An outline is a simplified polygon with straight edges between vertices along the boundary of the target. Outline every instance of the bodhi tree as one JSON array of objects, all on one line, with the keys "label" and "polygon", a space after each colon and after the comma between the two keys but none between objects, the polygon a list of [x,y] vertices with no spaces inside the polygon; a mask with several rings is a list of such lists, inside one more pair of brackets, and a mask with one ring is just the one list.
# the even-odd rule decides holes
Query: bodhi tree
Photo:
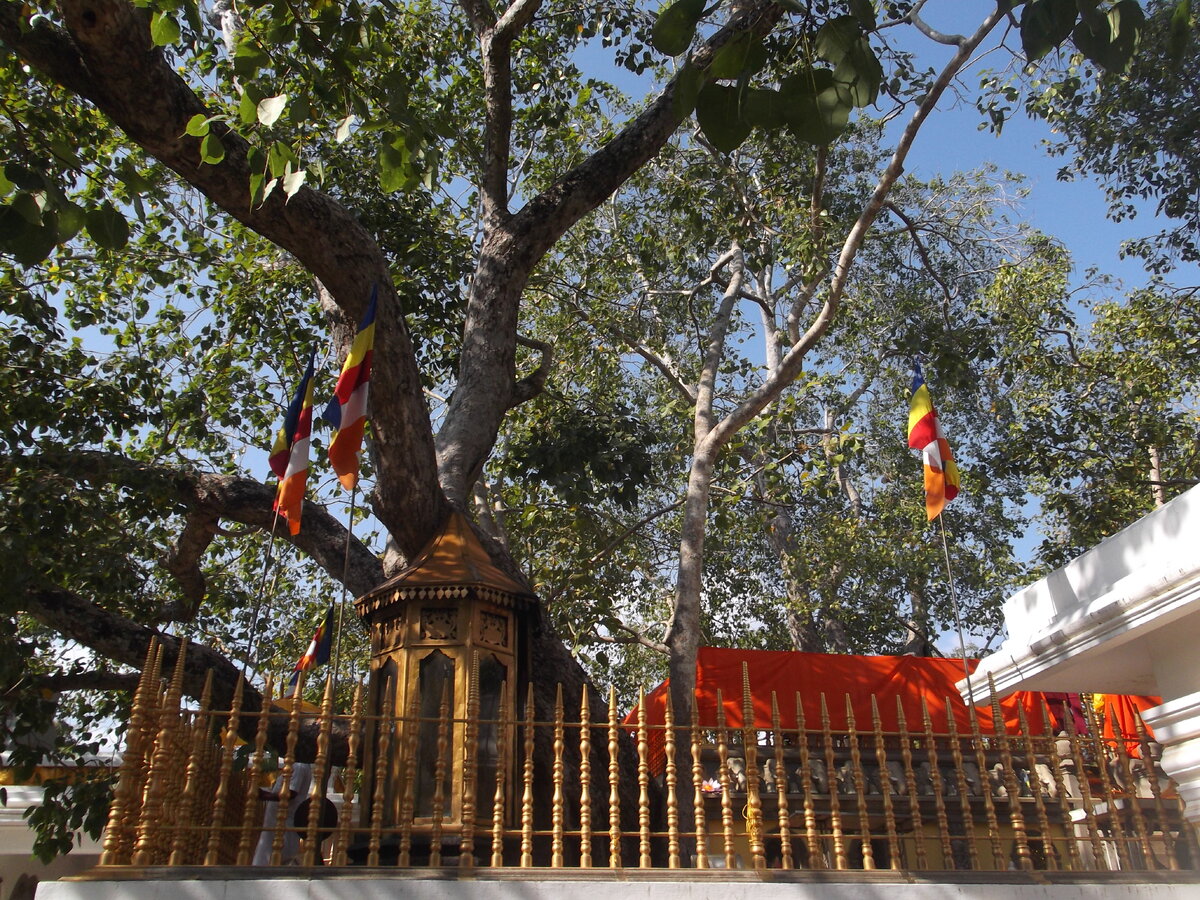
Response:
[{"label": "bodhi tree", "polygon": [[[1044,0],[1024,5],[1019,26],[1007,3],[989,11],[971,35],[943,35],[920,18],[924,3],[742,3],[726,6],[679,0],[650,23],[633,8],[520,0],[502,8],[486,3],[219,4],[209,11],[188,0],[67,0],[31,4],[4,0],[0,5],[4,76],[0,248],[4,252],[11,363],[6,369],[4,571],[15,574],[4,602],[9,619],[34,622],[115,662],[138,666],[151,634],[168,623],[181,630],[218,602],[231,610],[254,591],[235,585],[240,545],[272,527],[271,490],[237,461],[276,418],[260,387],[292,381],[325,316],[341,346],[375,286],[379,292],[373,381],[370,509],[388,535],[388,555],[352,539],[344,572],[346,529],[322,504],[307,503],[301,533],[279,538],[357,595],[424,546],[453,507],[466,507],[509,412],[544,391],[552,369],[554,334],[522,335],[522,303],[531,279],[565,234],[657,155],[691,112],[717,152],[733,151],[753,130],[782,130],[815,145],[829,144],[885,84],[912,118],[846,234],[829,238],[828,255],[796,286],[804,302],[781,344],[778,364],[735,409],[718,416],[712,401],[715,365],[704,365],[694,393],[695,427],[670,645],[672,674],[683,693],[694,676],[705,521],[715,465],[732,438],[780,395],[839,314],[854,262],[938,99],[994,30],[1014,25],[1038,45],[1059,45],[1078,20],[1081,49],[1119,67],[1132,55],[1136,3],[1084,4],[1082,13]],[[616,46],[617,61],[639,72],[652,64],[646,42],[676,60],[653,93],[623,122],[585,131],[571,127],[575,110],[604,108],[572,54],[595,35]],[[206,646],[190,656],[186,690],[196,696],[206,673],[215,673],[217,703],[227,700],[241,675],[228,655]],[[33,691],[53,642],[16,631],[8,687]],[[543,619],[532,650],[577,698],[584,677]],[[947,48],[932,76],[920,73],[886,42],[903,28]],[[387,202],[366,203],[363,158],[371,159]],[[733,298],[744,265],[733,242],[726,263]],[[428,389],[449,398],[431,416]],[[493,546],[498,563],[513,568],[502,546]],[[715,362],[723,333],[710,336]],[[549,161],[532,175],[531,158]]]}]

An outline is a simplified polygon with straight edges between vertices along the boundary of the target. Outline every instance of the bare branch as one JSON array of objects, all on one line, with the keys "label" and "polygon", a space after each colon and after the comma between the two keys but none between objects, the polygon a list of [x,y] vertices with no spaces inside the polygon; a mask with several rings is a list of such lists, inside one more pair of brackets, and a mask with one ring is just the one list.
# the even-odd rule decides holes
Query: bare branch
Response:
[{"label": "bare branch", "polygon": [[920,236],[920,230],[916,223],[894,203],[888,202],[884,206],[902,221],[913,242],[927,272],[942,289],[944,298],[943,309],[943,317],[946,325],[950,328],[949,309],[953,301],[953,293],[943,279],[934,265],[926,247]]},{"label": "bare branch", "polygon": [[532,399],[542,393],[554,362],[554,349],[551,344],[538,340],[518,335],[515,339],[519,345],[538,351],[542,357],[535,371],[521,379],[515,385],[510,403],[510,408]]}]

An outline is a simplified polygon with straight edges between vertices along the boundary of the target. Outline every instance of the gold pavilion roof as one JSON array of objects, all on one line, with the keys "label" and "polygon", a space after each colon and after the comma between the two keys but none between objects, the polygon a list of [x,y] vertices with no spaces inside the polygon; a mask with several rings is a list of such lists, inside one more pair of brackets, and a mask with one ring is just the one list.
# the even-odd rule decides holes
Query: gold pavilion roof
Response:
[{"label": "gold pavilion roof", "polygon": [[465,517],[459,511],[452,511],[441,530],[404,570],[357,600],[356,606],[361,616],[367,617],[398,601],[459,598],[473,593],[482,598],[502,605],[521,606],[536,602],[536,596],[530,589],[503,572],[494,564]]}]

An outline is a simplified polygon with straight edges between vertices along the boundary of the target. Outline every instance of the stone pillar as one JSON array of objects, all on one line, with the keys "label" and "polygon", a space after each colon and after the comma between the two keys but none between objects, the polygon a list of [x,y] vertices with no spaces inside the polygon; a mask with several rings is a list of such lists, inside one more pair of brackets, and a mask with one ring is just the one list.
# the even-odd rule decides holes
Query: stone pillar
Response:
[{"label": "stone pillar", "polygon": [[1143,712],[1142,719],[1153,730],[1154,738],[1164,746],[1161,762],[1163,770],[1176,782],[1185,805],[1185,817],[1194,824],[1200,824],[1200,691],[1170,700]]}]

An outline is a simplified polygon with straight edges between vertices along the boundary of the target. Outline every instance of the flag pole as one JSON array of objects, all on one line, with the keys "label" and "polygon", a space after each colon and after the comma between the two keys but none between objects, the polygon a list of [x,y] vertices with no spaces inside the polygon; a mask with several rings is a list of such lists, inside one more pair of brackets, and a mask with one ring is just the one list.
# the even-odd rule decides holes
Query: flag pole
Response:
[{"label": "flag pole", "polygon": [[957,631],[960,643],[960,649],[963,668],[967,686],[969,704],[973,712],[975,705],[971,676],[967,663],[964,633],[958,598],[953,577],[946,531],[944,523],[944,509],[938,516],[938,520],[941,536],[947,575]]},{"label": "flag pole", "polygon": [[344,612],[347,594],[347,584],[350,550],[352,537],[353,521],[356,506],[357,488],[357,480],[352,490],[344,552],[341,597],[339,603],[337,623],[337,634],[335,644],[333,675],[335,692],[337,683],[340,666]]},{"label": "flag pole", "polygon": [[[262,604],[267,575],[271,565],[275,532],[280,516],[278,506],[274,510],[269,536],[267,551],[253,609],[250,635],[247,650],[247,657],[244,664],[242,673],[244,678],[254,658],[255,643],[259,636],[258,634],[259,614]],[[257,663],[254,669],[257,673]]]}]

